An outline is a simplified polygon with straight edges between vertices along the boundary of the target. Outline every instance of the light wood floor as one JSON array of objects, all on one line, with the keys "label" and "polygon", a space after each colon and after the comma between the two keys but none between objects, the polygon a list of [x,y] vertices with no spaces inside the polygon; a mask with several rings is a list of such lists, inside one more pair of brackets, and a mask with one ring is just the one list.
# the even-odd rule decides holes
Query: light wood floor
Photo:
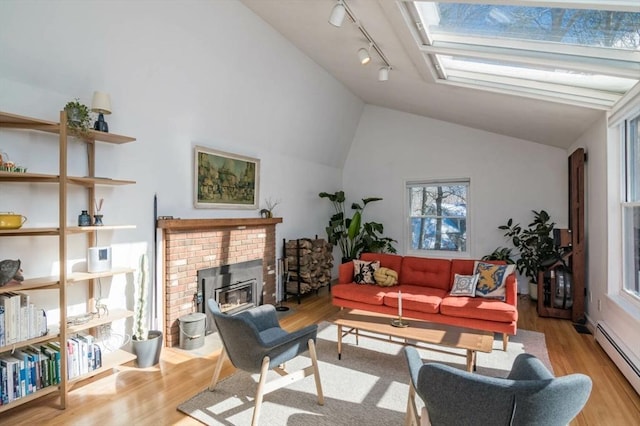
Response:
[{"label": "light wood floor", "polygon": [[[217,354],[199,358],[187,355],[178,350],[164,348],[160,366],[142,370],[124,366],[118,374],[106,374],[87,381],[73,389],[69,395],[67,410],[57,409],[57,397],[45,397],[0,414],[0,424],[59,425],[193,425],[200,424],[177,411],[176,406],[207,386],[211,376]],[[593,380],[594,385],[588,404],[571,425],[640,425],[640,397],[627,382],[595,341],[592,335],[578,334],[569,321],[537,317],[533,303],[526,296],[519,299],[519,328],[544,332],[555,375],[564,375],[576,372],[588,374]],[[327,291],[323,288],[318,296],[309,296],[300,304],[288,303],[294,309],[292,313],[283,318],[282,324],[285,328],[293,329],[326,319],[337,310],[331,304]],[[232,367],[227,365],[222,374],[227,375],[232,372]]]}]

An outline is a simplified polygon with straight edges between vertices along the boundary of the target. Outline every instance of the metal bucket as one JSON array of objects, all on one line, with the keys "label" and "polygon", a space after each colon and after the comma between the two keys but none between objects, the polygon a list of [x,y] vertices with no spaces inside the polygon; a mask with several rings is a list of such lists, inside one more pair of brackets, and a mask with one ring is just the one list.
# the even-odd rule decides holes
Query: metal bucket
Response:
[{"label": "metal bucket", "polygon": [[203,313],[191,313],[178,318],[180,331],[179,342],[180,349],[190,350],[202,347],[204,345],[205,329],[205,323],[206,315]]}]

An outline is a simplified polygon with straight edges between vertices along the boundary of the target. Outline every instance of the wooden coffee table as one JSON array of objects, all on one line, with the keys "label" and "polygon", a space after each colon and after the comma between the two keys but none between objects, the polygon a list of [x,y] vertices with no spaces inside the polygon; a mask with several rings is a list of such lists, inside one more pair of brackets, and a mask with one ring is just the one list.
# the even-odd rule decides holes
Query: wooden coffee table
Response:
[{"label": "wooden coffee table", "polygon": [[[429,350],[440,351],[436,348],[426,347],[419,343],[462,349],[466,349],[466,366],[468,371],[473,371],[476,364],[476,351],[491,353],[494,338],[491,332],[434,323],[412,319],[407,319],[409,326],[404,328],[391,326],[391,320],[397,317],[367,311],[342,309],[330,321],[338,327],[338,358],[341,359],[342,349],[342,338],[347,335],[352,334],[356,336],[356,345],[360,336],[377,340],[406,345],[410,345]],[[441,351],[452,355],[460,355],[451,352]],[[360,330],[368,333],[361,335]],[[402,339],[401,341],[392,338]]]}]

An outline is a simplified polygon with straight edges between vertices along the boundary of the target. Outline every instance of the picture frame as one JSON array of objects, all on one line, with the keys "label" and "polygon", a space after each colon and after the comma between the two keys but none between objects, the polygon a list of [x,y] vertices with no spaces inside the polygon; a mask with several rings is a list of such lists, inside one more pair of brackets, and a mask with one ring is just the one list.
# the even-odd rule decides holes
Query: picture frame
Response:
[{"label": "picture frame", "polygon": [[259,201],[259,190],[260,160],[255,158],[245,156],[212,149],[201,146],[195,146],[194,151],[194,208],[244,209],[257,209]]}]

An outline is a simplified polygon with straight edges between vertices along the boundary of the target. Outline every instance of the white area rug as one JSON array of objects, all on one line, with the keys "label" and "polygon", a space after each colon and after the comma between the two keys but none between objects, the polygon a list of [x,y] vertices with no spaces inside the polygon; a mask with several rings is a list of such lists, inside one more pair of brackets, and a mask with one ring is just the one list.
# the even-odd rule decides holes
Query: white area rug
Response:
[{"label": "white area rug", "polygon": [[[407,402],[409,377],[401,345],[361,337],[356,347],[353,335],[344,338],[342,360],[337,359],[337,327],[323,322],[318,333],[317,346],[320,373],[325,399],[325,406],[318,406],[313,376],[265,395],[259,423],[265,425],[313,426],[318,425],[398,425],[403,423]],[[178,406],[179,410],[207,425],[250,425],[258,376],[238,371],[218,384],[214,392],[204,390]],[[494,343],[494,351],[490,354],[479,352],[477,373],[497,377],[506,377],[516,356],[525,352],[532,353],[550,366],[543,333],[519,330],[517,336],[512,337],[507,352],[502,351],[502,342],[498,338]],[[447,350],[460,356],[425,350],[419,350],[425,362],[437,360],[465,370],[465,351]],[[287,364],[287,369],[292,371],[311,363],[306,353]]]}]

